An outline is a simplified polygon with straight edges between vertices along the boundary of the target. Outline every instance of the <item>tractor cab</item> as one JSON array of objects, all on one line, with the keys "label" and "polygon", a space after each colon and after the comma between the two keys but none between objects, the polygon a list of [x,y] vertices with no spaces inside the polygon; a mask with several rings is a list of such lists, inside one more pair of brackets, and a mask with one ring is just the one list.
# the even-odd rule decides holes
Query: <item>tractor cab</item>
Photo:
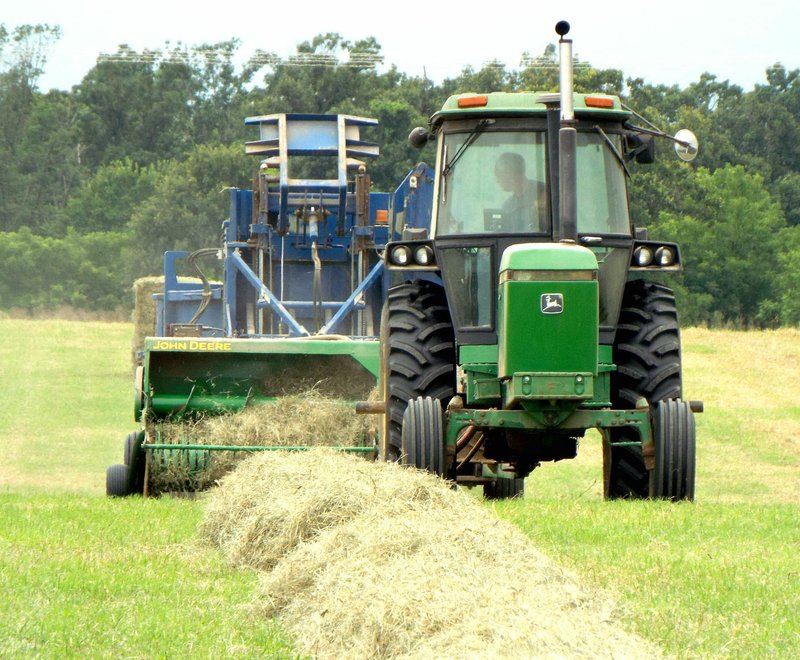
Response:
[{"label": "tractor cab", "polygon": [[[559,220],[559,96],[550,93],[525,93],[459,94],[448,99],[441,110],[431,118],[430,127],[416,139],[437,139],[437,161],[432,224],[432,245],[444,279],[456,331],[462,344],[496,344],[496,297],[500,262],[507,247],[521,243],[557,243],[567,235]],[[633,237],[628,205],[627,164],[642,141],[624,126],[631,116],[615,96],[576,94],[577,235],[574,242],[592,251],[597,260],[600,289],[600,332],[605,343],[611,343],[633,248]]]}]

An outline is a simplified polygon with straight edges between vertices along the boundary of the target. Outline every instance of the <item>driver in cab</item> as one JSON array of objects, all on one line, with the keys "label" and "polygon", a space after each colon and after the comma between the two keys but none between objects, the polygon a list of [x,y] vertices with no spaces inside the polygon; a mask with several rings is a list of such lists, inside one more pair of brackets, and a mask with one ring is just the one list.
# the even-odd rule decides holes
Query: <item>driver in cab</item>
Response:
[{"label": "driver in cab", "polygon": [[537,232],[542,230],[541,221],[544,215],[545,188],[543,183],[529,179],[526,174],[526,163],[522,155],[514,152],[505,152],[498,157],[495,166],[495,177],[501,189],[510,194],[501,206],[502,219],[500,225],[496,230],[511,232]]}]

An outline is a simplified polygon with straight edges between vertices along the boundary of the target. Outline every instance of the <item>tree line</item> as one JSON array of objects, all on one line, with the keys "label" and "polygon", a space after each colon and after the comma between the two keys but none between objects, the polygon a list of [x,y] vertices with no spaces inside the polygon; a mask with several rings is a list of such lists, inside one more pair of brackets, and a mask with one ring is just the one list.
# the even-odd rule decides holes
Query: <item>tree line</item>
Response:
[{"label": "tree line", "polygon": [[[407,76],[394,66],[377,67],[382,50],[374,38],[351,42],[332,32],[298,44],[296,54],[284,60],[260,51],[242,66],[233,64],[240,44],[235,40],[197,46],[175,45],[139,53],[122,44],[112,57],[101,58],[72,90],[38,90],[50,46],[61,36],[59,27],[35,24],[11,28],[0,27],[0,308],[45,309],[66,306],[89,310],[125,310],[132,306],[131,284],[136,277],[160,274],[163,251],[218,246],[221,222],[227,215],[228,187],[249,187],[257,163],[244,153],[243,142],[256,138],[242,120],[248,116],[286,112],[355,114],[379,119],[367,138],[381,145],[381,156],[370,167],[374,189],[391,191],[420,159],[433,163],[431,146],[421,153],[407,144],[409,129],[424,124],[450,94],[468,91],[556,90],[558,85],[557,52],[552,43],[537,57],[523,52],[519,69],[493,63],[478,69],[466,66],[459,75],[437,84],[424,77]],[[653,85],[615,69],[597,69],[581,61],[575,72],[576,90],[616,94],[650,122],[671,134],[681,127],[691,128],[701,141],[700,155],[691,165],[663,153],[654,165],[634,167],[630,183],[633,220],[654,238],[680,242],[685,272],[672,279],[684,323],[757,327],[800,324],[800,302],[795,295],[800,272],[800,72],[776,63],[765,69],[765,82],[748,91],[706,73],[688,87]]]}]

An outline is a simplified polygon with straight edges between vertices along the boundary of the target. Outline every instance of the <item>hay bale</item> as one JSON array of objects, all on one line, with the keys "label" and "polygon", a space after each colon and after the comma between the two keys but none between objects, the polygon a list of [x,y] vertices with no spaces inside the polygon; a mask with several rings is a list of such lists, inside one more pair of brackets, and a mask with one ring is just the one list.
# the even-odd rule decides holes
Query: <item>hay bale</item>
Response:
[{"label": "hay bale", "polygon": [[152,294],[163,293],[164,283],[164,276],[154,276],[152,277],[143,277],[135,280],[133,285],[134,303],[132,318],[134,329],[131,346],[132,356],[134,365],[138,365],[142,362],[137,356],[144,348],[144,337],[156,335],[156,304]]},{"label": "hay bale", "polygon": [[659,648],[617,627],[612,617],[614,603],[604,594],[579,586],[577,580],[535,548],[519,529],[497,517],[472,496],[427,473],[392,464],[367,462],[323,448],[302,454],[262,454],[246,460],[210,494],[200,534],[219,547],[230,563],[262,571],[262,591],[257,610],[267,617],[278,617],[295,639],[299,652],[318,658],[361,657],[604,657],[653,658],[662,655]]}]

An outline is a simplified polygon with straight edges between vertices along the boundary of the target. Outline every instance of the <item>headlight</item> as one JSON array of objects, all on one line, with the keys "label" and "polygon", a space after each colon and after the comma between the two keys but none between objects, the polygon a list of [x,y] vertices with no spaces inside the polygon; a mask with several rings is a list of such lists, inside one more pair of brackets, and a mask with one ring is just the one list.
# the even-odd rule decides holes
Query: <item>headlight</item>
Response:
[{"label": "headlight", "polygon": [[639,245],[634,251],[633,257],[635,265],[642,267],[649,266],[653,261],[653,251],[649,247]]},{"label": "headlight", "polygon": [[430,265],[434,260],[434,254],[432,248],[428,245],[424,245],[417,248],[414,253],[414,260],[416,264],[423,266]]},{"label": "headlight", "polygon": [[393,248],[390,253],[390,259],[393,264],[400,266],[405,266],[411,261],[411,251],[407,245],[398,245]]},{"label": "headlight", "polygon": [[662,246],[657,249],[655,253],[655,263],[660,266],[669,266],[675,263],[675,253],[670,247]]}]

